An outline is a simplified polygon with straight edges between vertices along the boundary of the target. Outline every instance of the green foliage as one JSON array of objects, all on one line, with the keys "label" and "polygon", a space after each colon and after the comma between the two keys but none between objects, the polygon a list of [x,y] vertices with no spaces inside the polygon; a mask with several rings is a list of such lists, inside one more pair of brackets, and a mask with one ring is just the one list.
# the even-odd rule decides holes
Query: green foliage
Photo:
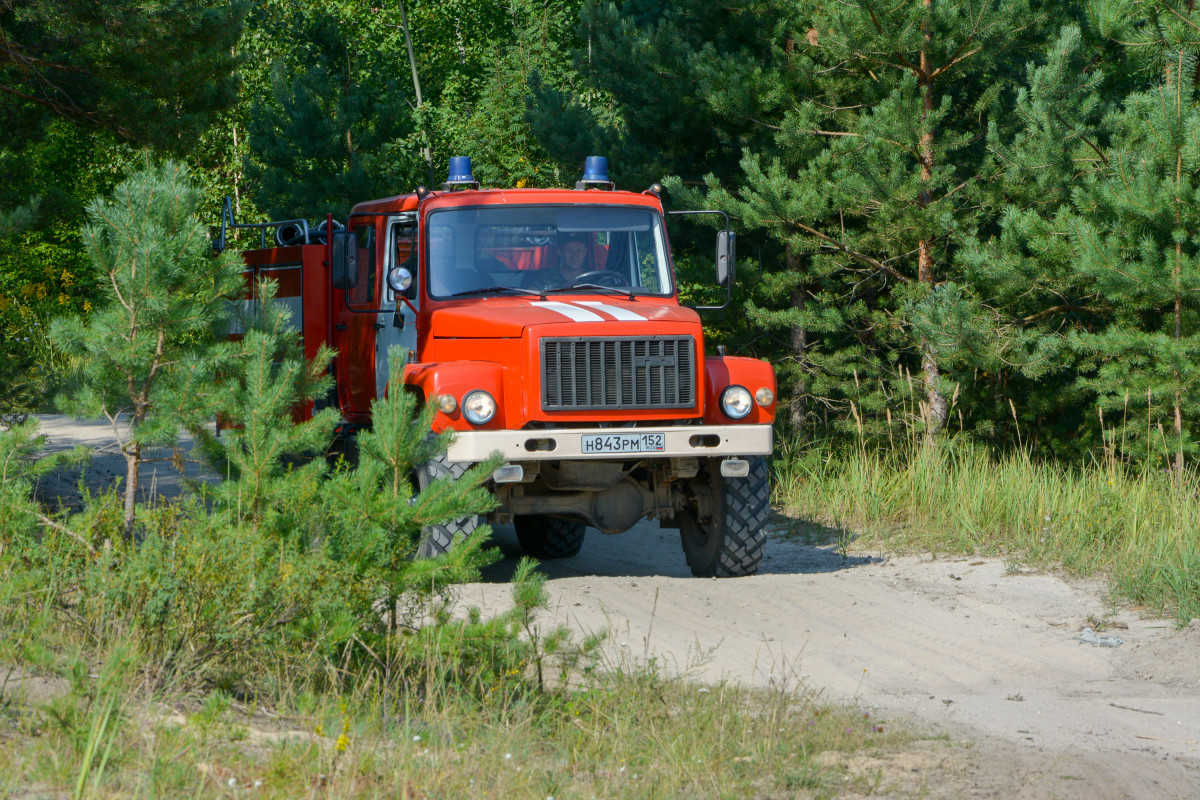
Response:
[{"label": "green foliage", "polygon": [[[284,536],[301,539],[317,534],[316,520],[308,512],[329,469],[322,459],[312,459],[326,452],[341,415],[329,407],[298,423],[294,421],[296,410],[331,388],[327,370],[333,353],[323,347],[313,361],[306,360],[288,308],[274,301],[277,285],[267,280],[255,288],[255,300],[247,303],[236,324],[242,334],[237,342],[220,342],[181,363],[170,397],[174,420],[182,420],[196,440],[196,449],[212,471],[225,480],[215,486],[195,485],[223,508],[236,509],[238,517],[257,528],[263,524]],[[209,426],[215,418],[227,429],[216,436]]]},{"label": "green foliage", "polygon": [[197,217],[198,192],[182,165],[169,161],[161,167],[144,169],[118,186],[110,199],[97,199],[88,206],[89,223],[83,232],[84,244],[96,271],[103,276],[102,290],[105,302],[85,318],[60,317],[51,328],[51,339],[58,348],[78,360],[77,384],[62,400],[65,409],[83,416],[104,416],[114,421],[122,414],[128,415],[128,435],[119,443],[128,465],[126,486],[126,536],[132,536],[138,477],[144,447],[174,444],[180,420],[164,412],[175,365],[210,335],[226,301],[241,285],[240,268],[233,253],[213,257],[206,228]]},{"label": "green foliage", "polygon": [[[330,673],[380,677],[391,687],[457,684],[480,693],[500,677],[509,682],[549,664],[570,665],[584,652],[570,647],[563,630],[539,635],[532,619],[548,602],[530,561],[519,569],[514,610],[489,620],[451,616],[452,586],[479,577],[479,569],[498,556],[484,549],[486,529],[432,562],[411,560],[423,526],[487,509],[493,501],[481,486],[499,461],[484,462],[456,481],[441,479],[414,497],[409,479],[416,463],[439,453],[448,437],[427,437],[430,411],[414,418],[412,397],[398,387],[376,406],[377,428],[363,435],[359,468],[340,463],[333,471],[322,456],[332,437],[332,411],[297,423],[292,409],[323,390],[322,368],[297,358],[294,333],[270,286],[263,286],[240,341],[190,363],[180,394],[194,400],[175,417],[190,421],[224,403],[224,420],[240,427],[202,438],[201,449],[211,465],[223,467],[228,478],[213,485],[197,484],[198,497],[141,509],[138,539],[125,538],[123,503],[115,493],[89,499],[84,511],[56,522],[44,516],[29,498],[30,480],[56,466],[56,460],[31,458],[40,444],[32,421],[0,436],[0,584],[12,579],[13,595],[0,595],[0,621],[19,627],[31,625],[36,608],[20,600],[20,593],[40,586],[42,608],[58,616],[101,653],[108,642],[123,641],[135,649],[143,676],[157,685],[218,684],[274,692],[266,665],[283,665],[296,681],[326,686]],[[217,385],[209,394],[196,390],[203,380]]]},{"label": "green foliage", "polygon": [[397,176],[386,154],[390,143],[407,135],[412,124],[403,83],[396,30],[383,20],[395,13],[393,8],[346,8],[333,17],[325,9],[266,4],[251,23],[254,28],[266,24],[287,31],[288,45],[271,56],[268,89],[260,89],[251,102],[248,127],[251,156],[246,163],[247,179],[255,184],[254,197],[273,219],[324,217],[329,211],[342,218],[356,202],[393,193]]},{"label": "green foliage", "polygon": [[18,141],[38,138],[49,114],[81,126],[104,129],[124,138],[155,145],[172,152],[185,152],[210,121],[213,111],[229,105],[236,95],[234,46],[240,35],[245,5],[186,0],[169,3],[52,2],[39,1],[0,4],[0,36],[5,44],[0,60],[0,113],[6,121],[6,133]]},{"label": "green foliage", "polygon": [[44,518],[38,505],[31,497],[33,484],[39,479],[68,461],[83,460],[85,453],[77,451],[40,457],[36,454],[45,445],[45,437],[38,434],[38,426],[35,420],[25,420],[5,427],[0,434],[0,550],[23,538],[33,535]]}]

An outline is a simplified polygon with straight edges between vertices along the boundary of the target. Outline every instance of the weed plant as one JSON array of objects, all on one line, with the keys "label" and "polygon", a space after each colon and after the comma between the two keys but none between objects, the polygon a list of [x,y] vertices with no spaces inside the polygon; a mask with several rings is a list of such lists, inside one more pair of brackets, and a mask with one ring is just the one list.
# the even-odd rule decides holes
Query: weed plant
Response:
[{"label": "weed plant", "polygon": [[1036,461],[1021,452],[998,457],[962,438],[929,443],[902,442],[893,447],[798,448],[785,445],[774,463],[778,500],[801,515],[838,528],[859,531],[861,543],[874,542],[899,551],[988,554],[1042,566],[1060,564],[1072,574],[1107,576],[1116,595],[1157,610],[1175,614],[1182,623],[1200,615],[1200,473],[1193,470],[1182,474],[1131,468],[1109,457],[1083,467]]}]

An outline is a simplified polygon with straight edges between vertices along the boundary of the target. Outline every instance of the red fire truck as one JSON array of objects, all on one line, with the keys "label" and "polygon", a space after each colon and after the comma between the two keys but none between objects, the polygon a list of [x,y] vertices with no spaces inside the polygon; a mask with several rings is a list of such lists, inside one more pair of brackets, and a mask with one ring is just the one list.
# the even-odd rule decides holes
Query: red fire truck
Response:
[{"label": "red fire truck", "polygon": [[[258,229],[262,247],[244,252],[248,278],[273,278],[311,357],[323,343],[333,348],[336,391],[324,404],[337,403],[347,429],[370,425],[372,401],[382,396],[389,381],[388,349],[398,347],[407,357],[401,381],[422,402],[438,406],[433,431],[452,429],[456,436],[443,458],[420,466],[415,477],[419,489],[444,476],[454,477],[498,450],[506,460],[488,481],[498,505],[488,516],[459,519],[425,531],[419,555],[435,556],[485,521],[513,524],[522,548],[539,558],[574,557],[589,526],[609,535],[627,531],[645,517],[680,531],[686,561],[697,576],[740,576],[754,573],[762,561],[770,492],[765,456],[771,452],[776,387],[772,367],[761,360],[706,353],[699,315],[679,302],[657,184],[643,193],[615,190],[603,157],[589,157],[575,189],[480,189],[466,157],[456,157],[441,188],[357,204],[342,227],[329,218],[317,229],[302,219],[238,225],[227,201],[218,248],[231,228]],[[726,219],[717,237],[717,279],[728,297],[734,274],[734,236]]]}]

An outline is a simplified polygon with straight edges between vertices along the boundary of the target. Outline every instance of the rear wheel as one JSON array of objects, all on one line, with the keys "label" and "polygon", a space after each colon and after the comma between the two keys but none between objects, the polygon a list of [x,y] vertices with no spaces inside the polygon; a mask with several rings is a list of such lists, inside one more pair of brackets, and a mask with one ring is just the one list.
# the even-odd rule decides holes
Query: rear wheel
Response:
[{"label": "rear wheel", "polygon": [[[482,515],[471,515],[424,527],[415,557],[422,559],[434,558],[447,552],[456,540],[474,534],[483,521]],[[434,481],[447,476],[456,481],[473,465],[469,463],[452,463],[445,460],[445,453],[441,454],[416,467],[418,490],[423,491]]]},{"label": "rear wheel", "polygon": [[581,549],[587,526],[583,522],[565,520],[541,515],[523,515],[514,517],[514,525],[519,543],[526,554],[542,559],[567,558],[577,555]]},{"label": "rear wheel", "polygon": [[737,577],[755,574],[761,564],[765,542],[769,507],[769,477],[765,459],[760,456],[749,457],[749,474],[741,478],[725,478],[719,474],[720,460],[714,459],[707,463],[707,476],[701,476],[694,485],[698,502],[683,512],[679,521],[682,543],[686,559],[694,575],[698,577]]}]

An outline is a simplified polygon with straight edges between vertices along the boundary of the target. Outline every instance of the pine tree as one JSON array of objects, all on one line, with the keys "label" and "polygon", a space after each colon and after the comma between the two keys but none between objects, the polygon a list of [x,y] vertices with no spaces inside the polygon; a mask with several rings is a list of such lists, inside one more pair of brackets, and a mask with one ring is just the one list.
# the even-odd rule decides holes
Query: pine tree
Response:
[{"label": "pine tree", "polygon": [[[248,125],[250,156],[245,165],[255,202],[273,218],[323,218],[328,212],[342,218],[355,202],[396,193],[395,183],[412,184],[413,163],[389,156],[388,146],[409,134],[413,125],[399,58],[403,46],[378,14],[355,13],[334,17],[325,8],[270,8],[269,24],[274,30],[283,22],[288,41],[279,43],[281,51],[269,55],[267,86],[251,103]],[[255,28],[267,24],[255,17],[250,21]]]},{"label": "pine tree", "polygon": [[[744,151],[735,180],[707,177],[708,193],[686,192],[683,182],[667,183],[696,205],[704,202],[734,211],[745,230],[763,232],[781,247],[747,311],[758,326],[786,334],[791,384],[815,397],[822,414],[841,418],[842,425],[861,432],[867,415],[879,419],[907,408],[928,433],[946,427],[962,372],[975,369],[966,346],[943,354],[927,323],[936,319],[979,332],[981,321],[977,298],[961,282],[952,258],[964,238],[990,222],[981,215],[980,192],[992,168],[985,144],[989,121],[1006,115],[1003,98],[1047,33],[1045,17],[1023,0],[930,2],[914,3],[780,6],[774,17],[783,20],[776,62],[803,64],[811,80],[791,82],[796,91],[773,121],[772,138]],[[792,405],[793,424],[802,425],[808,412],[803,403]],[[970,347],[991,350],[988,342],[975,339]]]},{"label": "pine tree", "polygon": [[180,153],[189,150],[214,113],[236,101],[238,60],[235,51],[247,5],[206,0],[177,0],[168,3],[79,0],[29,0],[22,2],[0,2],[0,118],[5,119],[7,145],[37,137],[46,125],[44,114],[51,114],[82,126],[105,130],[121,137]]},{"label": "pine tree", "polygon": [[184,166],[171,162],[141,171],[119,185],[109,198],[99,198],[87,206],[89,222],[82,234],[88,255],[102,279],[106,303],[85,318],[59,318],[50,331],[55,344],[79,362],[79,385],[63,399],[64,409],[85,416],[105,416],[111,423],[128,467],[124,492],[125,534],[132,537],[141,462],[146,447],[171,445],[176,441],[179,419],[163,411],[173,371],[183,357],[203,345],[225,309],[226,302],[240,286],[240,266],[234,254],[213,257],[206,228],[196,215],[200,193]]},{"label": "pine tree", "polygon": [[405,593],[425,597],[442,592],[449,585],[478,579],[479,569],[494,561],[499,555],[484,549],[489,531],[485,525],[437,559],[414,560],[423,527],[491,509],[495,500],[482,485],[503,461],[499,456],[473,466],[457,480],[444,477],[417,494],[413,477],[416,467],[444,451],[451,441],[449,430],[436,437],[428,434],[436,409],[428,404],[418,412],[415,398],[400,382],[404,365],[398,347],[388,354],[393,377],[385,397],[372,403],[372,428],[357,435],[358,462],[356,468],[340,470],[328,484],[330,495],[338,499],[331,511],[334,519],[327,527],[333,557],[355,564],[363,579],[373,586],[372,599],[388,598],[387,629],[396,631],[398,602]]},{"label": "pine tree", "polygon": [[[1067,333],[1101,326],[1112,308],[1098,295],[1095,284],[1077,269],[1078,251],[1068,232],[1073,224],[1072,189],[1105,166],[1109,134],[1104,120],[1106,72],[1095,64],[1097,37],[1073,24],[1063,26],[1042,62],[1029,62],[1014,101],[1008,125],[990,124],[987,136],[992,178],[979,198],[993,224],[964,239],[955,259],[965,285],[970,286],[987,318],[979,321],[982,328],[991,328],[991,351],[972,361],[974,370],[964,376],[964,391],[973,410],[973,429],[979,434],[1076,457],[1091,447],[1088,409],[1092,403],[1092,393],[1077,383],[1083,364],[1067,342]],[[950,350],[959,348],[951,335],[942,335],[940,346]]]},{"label": "pine tree", "polygon": [[[1147,453],[1173,456],[1174,468],[1182,475],[1185,456],[1197,452],[1190,431],[1200,409],[1194,398],[1200,385],[1200,332],[1196,326],[1200,285],[1200,210],[1200,98],[1196,86],[1199,40],[1191,30],[1171,25],[1158,40],[1163,77],[1153,89],[1130,95],[1111,121],[1113,145],[1105,172],[1075,193],[1074,202],[1078,215],[1073,232],[1079,247],[1079,270],[1115,310],[1111,323],[1104,331],[1077,333],[1073,343],[1098,361],[1098,372],[1084,382],[1099,394],[1101,405],[1111,415],[1126,412],[1130,405],[1144,411],[1148,440],[1141,442]],[[1124,421],[1123,439],[1129,447],[1144,426]],[[1193,27],[1200,22],[1200,14],[1190,13]]]},{"label": "pine tree", "polygon": [[[302,520],[312,509],[297,497],[315,497],[328,472],[323,456],[329,448],[341,414],[334,408],[322,409],[300,423],[294,420],[297,410],[329,390],[331,382],[327,369],[334,353],[323,346],[312,361],[306,360],[298,331],[291,323],[290,310],[274,301],[277,286],[274,281],[262,281],[255,289],[255,299],[238,315],[236,325],[241,332],[236,341],[219,341],[181,361],[163,402],[195,438],[195,451],[221,482],[211,487],[195,486],[226,509],[235,509],[239,520],[302,537],[312,526]],[[224,429],[218,434],[211,429],[215,418]]]},{"label": "pine tree", "polygon": [[[1170,457],[1177,471],[1195,448],[1189,432],[1198,412],[1191,398],[1197,388],[1194,290],[1200,277],[1195,270],[1199,217],[1192,212],[1200,167],[1195,140],[1200,134],[1196,88],[1197,16],[1186,3],[1111,1],[1091,4],[1087,28],[1066,27],[1045,65],[1031,67],[1017,103],[1023,126],[1010,139],[993,130],[990,143],[1003,172],[998,183],[1004,203],[1000,234],[991,243],[971,243],[960,258],[969,279],[997,312],[998,333],[1009,347],[998,372],[1009,377],[1008,392],[1023,396],[1034,412],[1032,425],[1049,427],[1056,440],[1073,439],[1081,446],[1102,442],[1110,454],[1133,460]],[[1121,102],[1104,101],[1115,93]]]}]

